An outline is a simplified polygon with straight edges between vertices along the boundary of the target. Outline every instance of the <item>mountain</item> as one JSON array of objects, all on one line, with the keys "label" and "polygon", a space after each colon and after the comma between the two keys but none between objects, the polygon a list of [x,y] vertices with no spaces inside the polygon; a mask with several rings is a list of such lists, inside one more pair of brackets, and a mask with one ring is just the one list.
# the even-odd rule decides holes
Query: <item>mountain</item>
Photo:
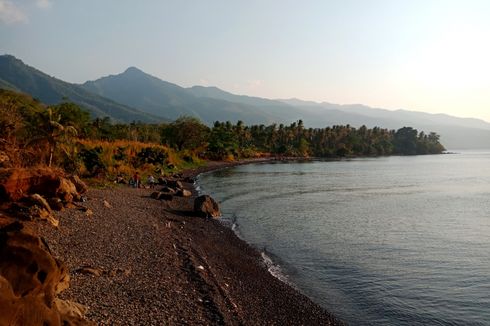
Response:
[{"label": "mountain", "polygon": [[140,111],[125,105],[117,103],[111,100],[89,92],[79,85],[71,84],[50,76],[40,71],[25,64],[20,60],[10,55],[2,55],[0,58],[0,88],[18,91],[26,93],[46,104],[58,104],[66,98],[75,103],[88,110],[93,117],[109,117],[115,121],[126,122],[135,121],[152,122],[156,122],[162,119]]},{"label": "mountain", "polygon": [[215,120],[235,122],[241,120],[247,124],[289,123],[301,119],[306,127],[321,128],[332,125],[349,124],[355,127],[364,126],[398,129],[404,126],[411,126],[421,131],[429,132],[434,131],[441,135],[442,142],[448,149],[490,148],[490,124],[482,120],[459,118],[446,115],[400,110],[393,111],[368,107],[360,104],[344,105],[298,100],[300,99],[275,100],[229,93],[216,87],[193,86],[187,89],[150,75],[133,67],[120,74],[104,77],[94,81],[89,81],[82,85],[86,90],[154,115],[175,119],[183,114],[197,117],[210,126]]},{"label": "mountain", "polygon": [[320,103],[309,101],[304,101],[296,99],[290,99],[286,100],[278,100],[280,101],[297,107],[322,109],[327,110],[338,110],[349,113],[353,113],[378,119],[390,121],[405,121],[414,122],[417,124],[428,124],[451,125],[456,125],[469,128],[490,129],[490,123],[484,121],[480,119],[470,118],[461,118],[452,116],[445,114],[433,114],[422,112],[403,110],[389,110],[377,108],[372,108],[365,105],[357,104],[341,105],[324,102]]},{"label": "mountain", "polygon": [[91,111],[93,116],[108,116],[117,121],[129,122],[136,120],[147,122],[175,119],[183,115],[195,116],[210,126],[215,121],[242,121],[247,124],[290,123],[301,119],[306,127],[321,128],[328,126],[349,124],[355,127],[362,126],[398,129],[404,126],[410,126],[427,133],[433,131],[441,135],[441,142],[449,149],[490,149],[490,124],[480,119],[459,118],[443,114],[433,114],[403,110],[393,111],[365,106],[360,104],[342,105],[324,102],[320,103],[295,99],[275,100],[229,93],[216,87],[196,86],[185,88],[150,75],[134,67],[130,67],[122,73],[105,77],[79,85],[71,84],[49,76],[25,64],[13,56],[0,56],[0,88],[15,90],[27,93],[48,104],[58,103],[65,97]]},{"label": "mountain", "polygon": [[403,126],[410,126],[422,131],[428,132],[432,131],[438,133],[441,137],[442,143],[449,149],[490,149],[490,123],[484,121],[479,119],[454,117],[446,114],[433,114],[421,112],[402,110],[389,110],[369,107],[361,104],[342,105],[323,102],[319,103],[310,101],[304,101],[296,99],[289,99],[287,100],[279,100],[285,103],[296,107],[304,111],[304,121],[305,125],[317,126],[319,123],[336,124],[349,124],[353,126],[358,127],[364,124],[368,127],[373,127],[378,126],[391,129],[397,129]]},{"label": "mountain", "polygon": [[[132,66],[122,73],[101,78],[94,81],[89,81],[80,86],[86,90],[154,115],[175,119],[183,115],[189,115],[197,117],[207,124],[211,124],[215,121],[236,121],[241,120],[248,124],[273,123],[278,117],[273,108],[267,108],[268,101],[287,109],[283,114],[290,116],[290,121],[299,118],[299,115],[293,117],[287,110],[294,110],[284,103],[264,99],[254,100],[254,98],[242,97],[214,88],[195,87],[187,89],[152,76]],[[236,100],[237,96],[243,100]]]}]

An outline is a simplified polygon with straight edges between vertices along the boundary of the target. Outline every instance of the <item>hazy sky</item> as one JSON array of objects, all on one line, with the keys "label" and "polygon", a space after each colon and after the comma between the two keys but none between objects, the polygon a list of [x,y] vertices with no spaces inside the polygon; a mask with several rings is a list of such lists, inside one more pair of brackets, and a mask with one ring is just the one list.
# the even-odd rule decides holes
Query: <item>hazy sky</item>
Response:
[{"label": "hazy sky", "polygon": [[162,79],[184,86],[211,85],[236,93],[272,98],[298,98],[344,104],[357,103],[390,109],[400,108],[430,112],[442,112],[462,117],[473,116],[490,121],[490,0],[433,1],[401,0],[237,1],[233,0],[207,1],[53,0],[0,0],[0,53],[13,54],[28,64],[56,77],[72,82],[82,82],[106,75],[120,73],[129,66],[135,66]]}]

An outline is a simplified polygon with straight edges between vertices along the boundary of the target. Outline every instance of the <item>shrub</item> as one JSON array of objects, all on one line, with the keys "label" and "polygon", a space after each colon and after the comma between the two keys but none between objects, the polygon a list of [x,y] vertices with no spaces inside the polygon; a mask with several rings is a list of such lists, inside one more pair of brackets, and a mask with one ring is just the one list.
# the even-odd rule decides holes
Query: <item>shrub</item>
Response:
[{"label": "shrub", "polygon": [[82,148],[79,155],[83,162],[88,173],[93,176],[94,175],[107,171],[107,167],[105,165],[102,161],[100,155],[102,154],[103,150],[101,146],[96,147],[91,149]]},{"label": "shrub", "polygon": [[136,165],[150,164],[159,165],[164,164],[165,161],[167,157],[167,155],[163,149],[155,147],[146,147],[141,150],[141,151],[137,153],[137,160]]}]

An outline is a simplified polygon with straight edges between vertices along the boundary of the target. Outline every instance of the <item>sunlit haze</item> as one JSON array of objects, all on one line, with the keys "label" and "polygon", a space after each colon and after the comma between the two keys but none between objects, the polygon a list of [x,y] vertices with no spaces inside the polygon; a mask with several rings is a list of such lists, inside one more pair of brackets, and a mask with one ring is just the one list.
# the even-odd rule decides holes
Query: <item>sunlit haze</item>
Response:
[{"label": "sunlit haze", "polygon": [[67,81],[80,83],[106,75],[119,73],[132,65],[162,79],[184,86],[200,85],[215,86],[234,93],[271,98],[297,98],[343,104],[360,103],[375,107],[442,113],[463,117],[475,117],[490,121],[490,7],[490,1],[403,1],[399,0],[371,1],[146,1],[112,1],[0,0],[0,54],[8,53],[49,74]]}]

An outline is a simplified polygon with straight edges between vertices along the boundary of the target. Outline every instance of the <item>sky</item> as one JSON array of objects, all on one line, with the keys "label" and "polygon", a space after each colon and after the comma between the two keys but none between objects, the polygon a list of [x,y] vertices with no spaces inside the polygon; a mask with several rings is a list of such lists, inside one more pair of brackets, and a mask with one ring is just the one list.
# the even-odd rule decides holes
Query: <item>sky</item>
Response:
[{"label": "sky", "polygon": [[215,86],[234,93],[271,98],[296,98],[342,104],[358,103],[386,109],[402,109],[480,118],[490,122],[490,0],[409,0],[346,0],[332,1],[246,0],[145,1],[117,0],[0,0],[0,54],[12,54],[28,64],[62,80],[79,83],[122,72],[131,65],[162,79],[186,87],[196,85]]}]

